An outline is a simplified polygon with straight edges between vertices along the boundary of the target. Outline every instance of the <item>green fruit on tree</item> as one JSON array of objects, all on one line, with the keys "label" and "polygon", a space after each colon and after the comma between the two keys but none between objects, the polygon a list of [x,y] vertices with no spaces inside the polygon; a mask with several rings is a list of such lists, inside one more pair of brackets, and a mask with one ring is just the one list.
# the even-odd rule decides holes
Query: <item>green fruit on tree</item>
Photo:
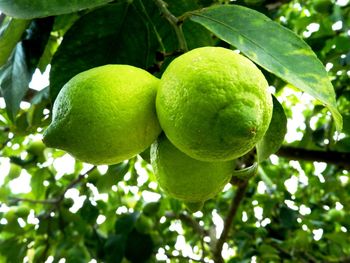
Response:
[{"label": "green fruit on tree", "polygon": [[27,152],[36,157],[38,162],[44,162],[45,160],[45,158],[44,151],[46,147],[42,141],[34,141],[30,143],[27,149]]},{"label": "green fruit on tree", "polygon": [[204,161],[225,161],[237,158],[247,153],[259,142],[267,130],[272,116],[272,100],[271,95],[268,91],[268,84],[264,76],[258,68],[248,59],[231,50],[218,47],[202,47],[188,52],[172,61],[162,76],[160,85],[157,95],[156,103],[157,113],[161,126],[169,140],[180,150],[193,158]]},{"label": "green fruit on tree", "polygon": [[34,141],[30,143],[29,144],[27,150],[30,153],[34,155],[36,155],[38,156],[43,154],[43,152],[45,149],[46,148],[42,141],[38,140],[40,141]]},{"label": "green fruit on tree", "polygon": [[130,158],[143,151],[152,144],[161,131],[157,118],[155,108],[155,99],[159,81],[156,77],[141,69],[126,65],[107,65],[88,70],[75,76],[62,88],[53,106],[53,118],[52,122],[44,134],[44,142],[47,146],[62,149],[68,152],[79,160],[94,164],[114,164]]},{"label": "green fruit on tree", "polygon": [[151,162],[158,182],[161,188],[170,196],[185,202],[192,211],[199,210],[205,201],[213,197],[219,193],[230,180],[235,165],[235,161],[217,162],[205,162],[194,159],[188,156],[179,150],[164,136],[160,136],[156,142],[151,147]]}]

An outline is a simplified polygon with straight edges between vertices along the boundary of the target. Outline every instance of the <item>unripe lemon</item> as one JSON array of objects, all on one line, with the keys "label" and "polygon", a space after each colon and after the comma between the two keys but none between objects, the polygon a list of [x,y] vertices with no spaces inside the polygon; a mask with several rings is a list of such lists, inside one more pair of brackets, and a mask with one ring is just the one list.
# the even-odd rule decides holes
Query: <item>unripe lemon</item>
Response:
[{"label": "unripe lemon", "polygon": [[164,136],[160,136],[155,143],[152,144],[151,149],[151,162],[158,182],[161,188],[170,196],[188,203],[197,210],[199,209],[202,203],[218,194],[230,180],[235,165],[234,161],[218,162],[205,162],[194,159],[188,156],[179,150]]},{"label": "unripe lemon", "polygon": [[264,76],[258,68],[248,59],[231,50],[218,47],[204,47],[192,50],[180,56],[171,62],[163,74],[157,96],[156,103],[157,113],[161,126],[169,140],[180,150],[193,158],[204,161],[225,161],[237,158],[247,153],[259,142],[267,130],[272,116],[272,100],[271,95],[268,91],[268,84]]},{"label": "unripe lemon", "polygon": [[156,77],[141,69],[126,65],[105,65],[81,73],[72,78],[62,89],[54,103],[53,110],[53,118],[52,122],[44,134],[44,142],[47,146],[65,150],[82,161],[94,164],[114,164],[130,158],[146,149],[153,143],[161,131],[157,118],[155,108],[155,99],[159,81]]}]

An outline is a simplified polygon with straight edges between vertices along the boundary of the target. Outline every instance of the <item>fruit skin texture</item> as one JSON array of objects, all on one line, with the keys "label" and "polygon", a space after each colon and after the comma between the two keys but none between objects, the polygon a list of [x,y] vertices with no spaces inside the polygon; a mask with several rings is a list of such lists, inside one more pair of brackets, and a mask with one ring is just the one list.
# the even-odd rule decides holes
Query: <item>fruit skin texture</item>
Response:
[{"label": "fruit skin texture", "polygon": [[267,130],[272,116],[272,99],[268,89],[268,84],[263,74],[250,60],[230,50],[218,47],[204,47],[192,50],[173,60],[163,74],[156,101],[157,114],[162,128],[169,140],[180,150],[193,158],[204,161],[225,161],[235,159],[250,151],[263,136]]},{"label": "fruit skin texture", "polygon": [[161,132],[155,109],[155,99],[160,80],[142,69],[126,65],[105,65],[81,73],[72,78],[61,90],[53,106],[53,118],[52,122],[44,134],[44,142],[47,146],[65,150],[82,161],[94,164],[114,164],[130,158],[144,150],[152,144]]},{"label": "fruit skin texture", "polygon": [[151,162],[158,182],[161,188],[170,196],[189,203],[201,203],[213,197],[219,193],[230,180],[235,165],[235,161],[219,162],[205,162],[193,159],[180,151],[162,134],[151,147]]}]

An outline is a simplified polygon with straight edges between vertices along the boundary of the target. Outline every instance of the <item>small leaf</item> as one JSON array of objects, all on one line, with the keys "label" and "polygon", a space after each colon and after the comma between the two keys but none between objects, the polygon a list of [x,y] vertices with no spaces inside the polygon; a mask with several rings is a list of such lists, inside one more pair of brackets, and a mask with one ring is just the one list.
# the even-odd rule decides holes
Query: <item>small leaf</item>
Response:
[{"label": "small leaf", "polygon": [[287,120],[282,106],[273,95],[273,113],[271,122],[267,131],[261,141],[256,145],[258,158],[259,162],[260,162],[268,158],[272,154],[278,151],[283,142],[285,135],[287,131]]},{"label": "small leaf", "polygon": [[256,175],[258,171],[258,164],[259,163],[255,162],[250,166],[239,170],[234,170],[232,174],[232,177],[239,179],[243,179],[245,180],[250,178]]},{"label": "small leaf", "polygon": [[17,43],[21,38],[30,21],[29,20],[15,19],[11,19],[0,31],[0,67],[4,65],[7,61],[11,55],[11,54]]},{"label": "small leaf", "polygon": [[261,13],[238,5],[217,5],[197,11],[190,12],[191,20],[196,22],[207,28],[221,39],[238,48],[242,53],[265,69],[298,88],[308,93],[326,105],[333,115],[338,132],[342,129],[342,117],[337,109],[334,89],[330,81],[325,68],[308,45],[299,37],[293,32],[271,20]]},{"label": "small leaf", "polygon": [[45,187],[43,183],[45,179],[46,179],[50,176],[49,172],[45,169],[44,168],[38,170],[33,174],[30,182],[33,196],[37,199],[40,199],[44,197],[45,195]]},{"label": "small leaf", "polygon": [[10,59],[0,70],[0,88],[3,96],[5,100],[7,113],[10,119],[14,120],[17,114],[22,100],[28,89],[28,85],[31,77],[28,73],[27,67],[24,56],[23,48],[20,42],[16,47],[16,48]]},{"label": "small leaf", "polygon": [[29,0],[0,0],[0,10],[4,13],[10,16],[18,18],[29,19],[34,18],[51,16],[79,11],[83,9],[92,8],[106,4],[112,0],[82,0],[78,1],[56,0],[37,0],[33,1]]}]

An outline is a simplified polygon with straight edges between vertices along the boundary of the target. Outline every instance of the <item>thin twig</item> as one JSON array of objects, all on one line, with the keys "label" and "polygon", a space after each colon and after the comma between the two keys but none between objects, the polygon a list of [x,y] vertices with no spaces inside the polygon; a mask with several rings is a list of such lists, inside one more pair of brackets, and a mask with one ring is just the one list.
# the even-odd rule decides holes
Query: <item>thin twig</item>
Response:
[{"label": "thin twig", "polygon": [[188,51],[187,43],[186,42],[183,31],[182,30],[182,21],[181,21],[170,12],[167,7],[167,3],[161,0],[154,0],[156,5],[157,5],[160,10],[162,14],[168,21],[173,28],[176,34],[179,44],[179,48],[180,50],[185,52]]},{"label": "thin twig", "polygon": [[57,201],[58,203],[62,201],[64,198],[65,193],[70,189],[72,188],[85,178],[88,174],[97,168],[98,167],[94,166],[91,168],[86,172],[82,174],[81,174],[74,180],[68,185],[58,198]]},{"label": "thin twig", "polygon": [[202,237],[207,236],[209,235],[208,231],[201,226],[196,220],[189,215],[184,213],[176,214],[172,212],[166,212],[164,216],[170,219],[178,219],[182,221],[184,223],[189,226]]},{"label": "thin twig", "polygon": [[223,231],[221,235],[216,244],[214,252],[214,262],[219,263],[223,263],[224,261],[221,254],[223,245],[227,238],[233,222],[233,220],[243,199],[246,190],[248,185],[248,181],[244,181],[239,185],[238,186],[236,193],[232,201],[230,209],[228,214],[225,220],[224,225]]},{"label": "thin twig", "polygon": [[25,198],[11,197],[8,198],[13,202],[26,202],[36,204],[47,204],[49,205],[57,203],[57,200],[53,199],[43,200],[37,200]]},{"label": "thin twig", "polygon": [[81,174],[66,187],[60,195],[55,198],[43,200],[37,200],[25,198],[9,197],[10,200],[16,202],[27,202],[35,204],[40,204],[53,205],[58,206],[60,202],[62,202],[64,198],[65,194],[68,190],[72,188],[85,178],[86,174],[87,175],[95,169],[96,169],[96,166],[94,166],[86,172]]},{"label": "thin twig", "polygon": [[198,262],[204,262],[202,263],[207,262],[203,259],[196,259],[189,257],[183,256],[181,255],[175,256],[169,253],[165,253],[165,254],[169,259],[174,258],[172,259],[177,259],[186,260],[187,262],[191,261]]}]

